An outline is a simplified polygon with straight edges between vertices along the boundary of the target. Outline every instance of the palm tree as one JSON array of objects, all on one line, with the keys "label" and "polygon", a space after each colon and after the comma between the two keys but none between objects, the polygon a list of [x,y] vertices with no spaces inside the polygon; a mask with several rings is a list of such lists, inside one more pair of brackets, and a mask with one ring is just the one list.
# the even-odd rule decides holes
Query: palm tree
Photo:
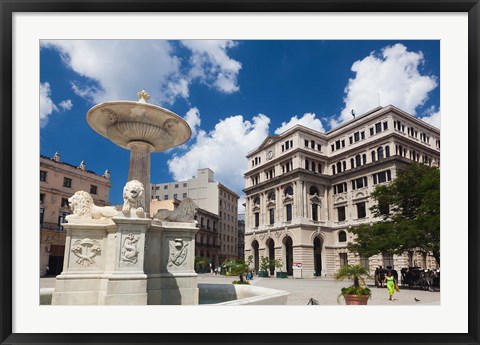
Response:
[{"label": "palm tree", "polygon": [[335,275],[336,280],[343,280],[347,279],[353,281],[353,285],[356,289],[360,287],[360,282],[365,287],[365,278],[368,278],[370,276],[369,271],[365,268],[358,264],[356,265],[346,265],[340,268],[339,272]]}]

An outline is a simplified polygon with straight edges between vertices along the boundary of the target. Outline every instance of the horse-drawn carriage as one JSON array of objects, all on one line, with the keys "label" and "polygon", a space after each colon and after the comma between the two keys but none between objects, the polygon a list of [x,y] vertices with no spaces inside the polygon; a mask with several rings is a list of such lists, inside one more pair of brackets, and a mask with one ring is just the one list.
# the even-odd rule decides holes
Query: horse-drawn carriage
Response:
[{"label": "horse-drawn carriage", "polygon": [[380,266],[375,269],[374,277],[375,279],[375,285],[377,288],[382,287],[384,287],[384,282],[386,275],[387,277],[388,272],[391,272],[396,282],[398,282],[398,272],[390,267],[392,266],[387,266],[387,268],[382,268],[382,266]]},{"label": "horse-drawn carriage", "polygon": [[440,270],[423,269],[419,267],[409,267],[407,268],[401,268],[401,282],[402,286],[419,287],[425,290],[433,291],[434,287],[439,288],[440,286]]}]

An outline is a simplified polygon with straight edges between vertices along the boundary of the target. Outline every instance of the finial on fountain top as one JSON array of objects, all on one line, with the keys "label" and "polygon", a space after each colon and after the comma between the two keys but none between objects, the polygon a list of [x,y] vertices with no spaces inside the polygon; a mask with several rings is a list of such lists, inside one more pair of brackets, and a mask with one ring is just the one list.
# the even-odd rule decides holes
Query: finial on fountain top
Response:
[{"label": "finial on fountain top", "polygon": [[141,91],[137,93],[137,95],[139,98],[138,102],[143,103],[147,103],[147,102],[150,97],[150,96],[143,88]]}]

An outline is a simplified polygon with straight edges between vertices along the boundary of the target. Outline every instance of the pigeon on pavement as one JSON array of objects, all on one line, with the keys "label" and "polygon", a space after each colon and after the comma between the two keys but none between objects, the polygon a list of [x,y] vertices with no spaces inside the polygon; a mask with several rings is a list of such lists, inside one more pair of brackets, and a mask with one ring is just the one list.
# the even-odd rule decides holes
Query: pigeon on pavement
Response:
[{"label": "pigeon on pavement", "polygon": [[414,296],[414,300],[417,302],[421,301],[415,297]]}]

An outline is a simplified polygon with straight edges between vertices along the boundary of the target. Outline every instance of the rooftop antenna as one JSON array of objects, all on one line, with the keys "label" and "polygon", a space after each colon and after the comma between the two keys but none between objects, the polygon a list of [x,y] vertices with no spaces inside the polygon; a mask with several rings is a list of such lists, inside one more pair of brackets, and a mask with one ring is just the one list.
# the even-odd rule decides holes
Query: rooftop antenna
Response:
[{"label": "rooftop antenna", "polygon": [[353,108],[350,112],[354,119],[355,119],[355,112]]}]

